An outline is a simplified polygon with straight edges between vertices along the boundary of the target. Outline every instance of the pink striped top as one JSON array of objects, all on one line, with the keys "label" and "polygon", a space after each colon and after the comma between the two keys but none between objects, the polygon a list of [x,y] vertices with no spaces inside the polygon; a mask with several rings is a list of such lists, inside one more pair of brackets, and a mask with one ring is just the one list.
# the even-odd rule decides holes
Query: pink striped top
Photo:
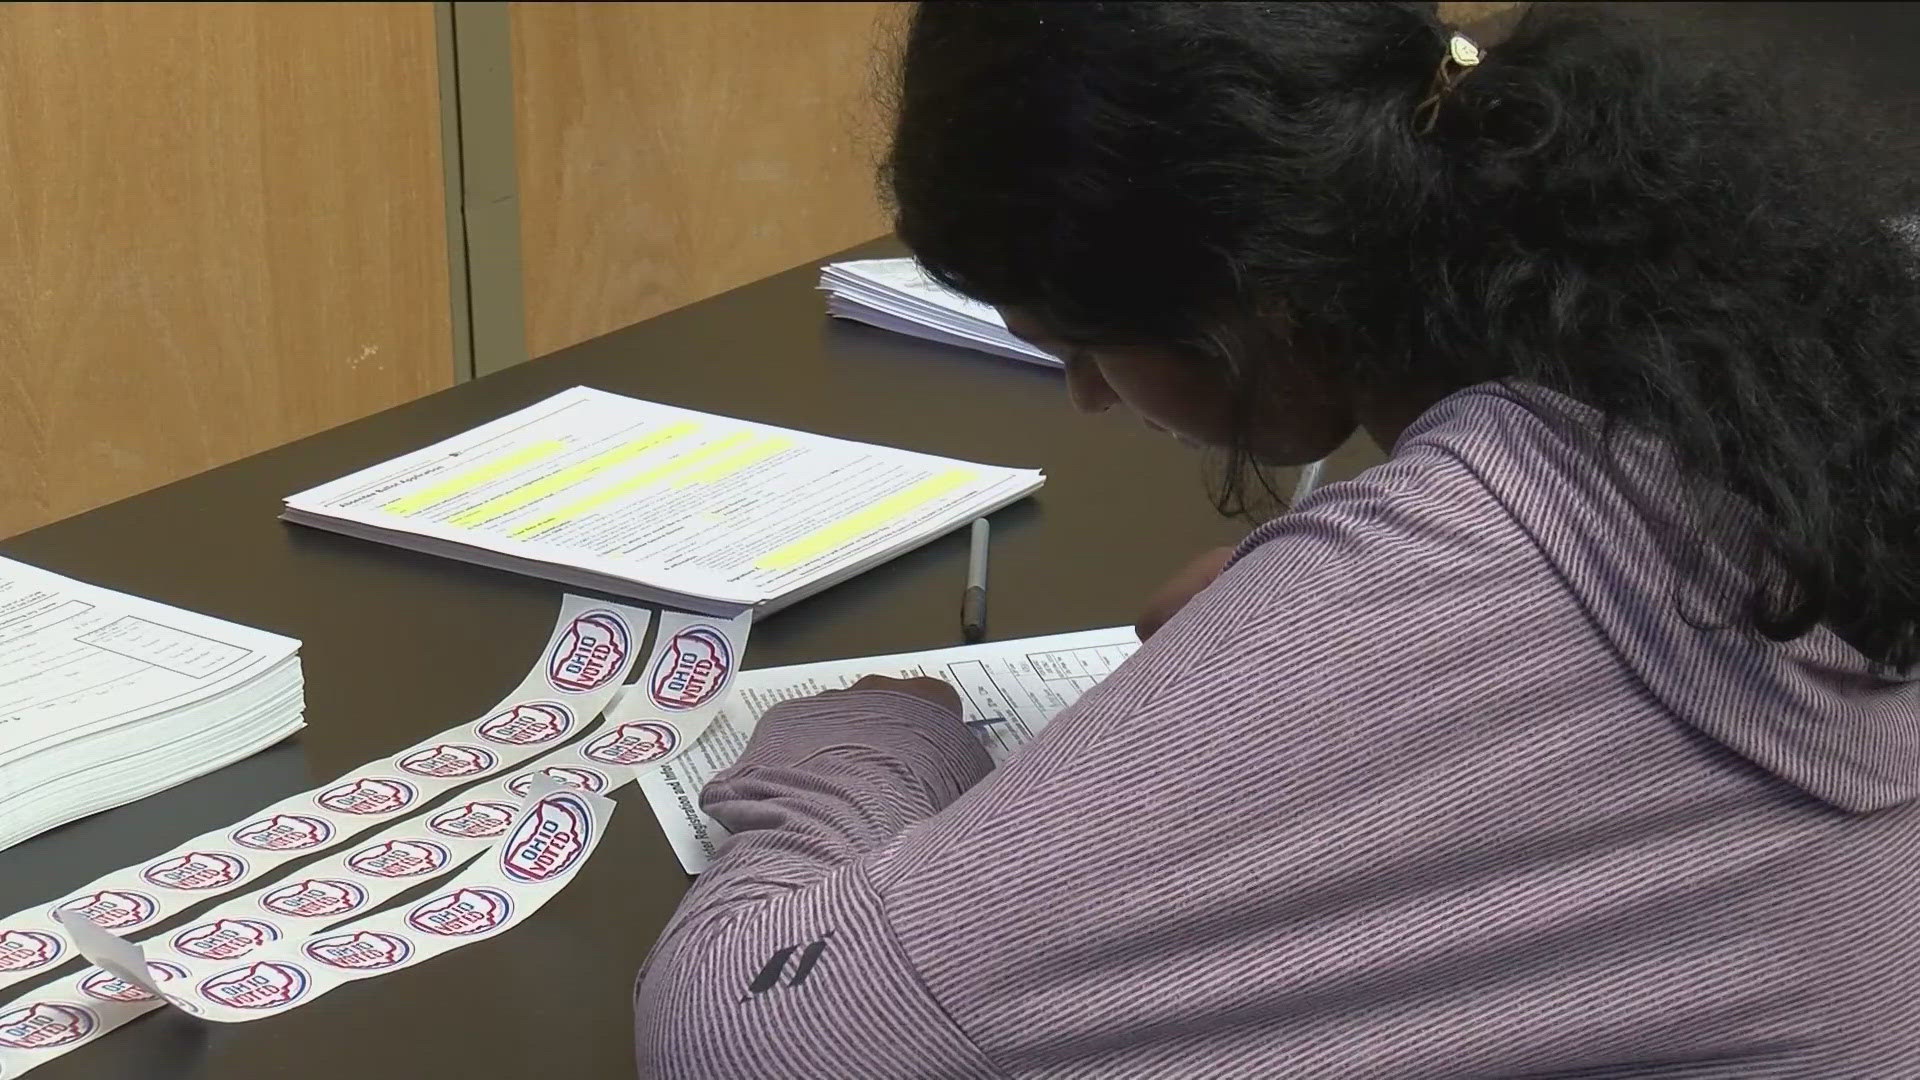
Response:
[{"label": "pink striped top", "polygon": [[[1681,559],[1587,451],[1540,407],[1566,403],[1542,392],[1483,386],[1448,397],[1408,430],[1388,463],[1325,490],[1254,534],[1228,572],[1129,661],[996,773],[955,717],[896,693],[865,693],[792,703],[766,716],[742,760],[703,792],[706,809],[739,835],[689,895],[643,970],[635,1005],[640,1074],[664,1078],[1120,1077],[1591,1078],[1920,1077],[1920,682],[1874,676],[1858,654],[1824,631],[1781,645],[1726,627],[1724,594]],[[1625,481],[1669,491],[1657,453],[1633,460]]]}]

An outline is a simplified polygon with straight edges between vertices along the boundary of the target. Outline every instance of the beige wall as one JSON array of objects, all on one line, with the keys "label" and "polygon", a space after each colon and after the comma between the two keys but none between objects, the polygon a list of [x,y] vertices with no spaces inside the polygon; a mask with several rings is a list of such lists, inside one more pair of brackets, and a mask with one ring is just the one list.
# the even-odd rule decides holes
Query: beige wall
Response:
[{"label": "beige wall", "polygon": [[[61,517],[446,387],[472,361],[544,354],[883,233],[871,169],[883,135],[874,97],[876,48],[897,26],[906,5],[891,3],[470,3],[439,6],[447,33],[436,53],[435,4],[9,4],[0,9],[0,330],[0,537]],[[1455,20],[1511,4],[1442,4]],[[457,151],[442,172],[442,134]],[[466,355],[470,287],[474,354]]]},{"label": "beige wall", "polygon": [[429,3],[395,4],[11,4],[0,7],[0,281],[0,536],[73,513],[380,409],[449,384],[452,373],[433,11]]},{"label": "beige wall", "polygon": [[528,351],[535,357],[879,235],[887,229],[874,195],[871,74],[876,32],[899,14],[899,5],[868,3],[514,3],[511,8],[522,262]]},{"label": "beige wall", "polygon": [[[875,102],[876,45],[889,41],[909,5],[893,3],[520,3],[510,4],[519,218],[527,354],[536,357],[879,235],[888,227],[875,199],[873,166],[884,134]],[[1441,3],[1442,17],[1464,23],[1513,6],[1512,2]]]}]

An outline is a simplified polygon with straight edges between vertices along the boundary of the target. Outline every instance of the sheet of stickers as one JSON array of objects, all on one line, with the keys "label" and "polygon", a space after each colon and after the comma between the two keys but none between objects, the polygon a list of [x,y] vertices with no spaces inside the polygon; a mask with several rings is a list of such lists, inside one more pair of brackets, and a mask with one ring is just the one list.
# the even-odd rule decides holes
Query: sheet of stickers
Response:
[{"label": "sheet of stickers", "polygon": [[[485,714],[211,832],[0,921],[0,1080],[10,1080],[155,1009],[174,1007],[211,1021],[246,1022],[298,1007],[345,983],[393,972],[506,931],[533,914],[576,874],[603,835],[614,804],[605,794],[633,780],[637,767],[670,760],[689,748],[718,712],[746,646],[751,613],[729,620],[660,611],[653,647],[643,660],[636,655],[657,615],[650,610],[569,596],[540,657],[520,684]],[[436,888],[410,905],[383,907],[398,894],[439,878]],[[8,987],[33,983],[9,1000]]]}]

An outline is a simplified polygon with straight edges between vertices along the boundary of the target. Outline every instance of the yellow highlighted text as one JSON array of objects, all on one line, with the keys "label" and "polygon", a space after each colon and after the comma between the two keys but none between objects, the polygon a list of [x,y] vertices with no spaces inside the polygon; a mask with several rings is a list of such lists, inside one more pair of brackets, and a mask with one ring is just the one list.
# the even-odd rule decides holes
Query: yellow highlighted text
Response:
[{"label": "yellow highlighted text", "polygon": [[500,518],[536,501],[576,485],[648,451],[684,436],[698,428],[693,422],[683,422],[614,448],[513,490],[453,517],[450,523],[465,527],[475,527]]},{"label": "yellow highlighted text", "polygon": [[964,470],[952,470],[926,479],[881,500],[858,512],[820,529],[759,559],[755,565],[762,570],[786,569],[798,565],[872,531],[910,512],[916,508],[972,481],[975,474]]},{"label": "yellow highlighted text", "polygon": [[589,496],[579,499],[533,521],[517,527],[510,534],[516,538],[524,538],[544,532],[579,517],[632,492],[704,462],[751,439],[752,432],[740,432],[693,450],[659,466],[634,475]]},{"label": "yellow highlighted text", "polygon": [[754,446],[748,447],[677,481],[676,486],[682,487],[698,483],[709,483],[741,470],[754,463],[772,456],[790,447],[793,440],[783,437],[772,437]]},{"label": "yellow highlighted text", "polygon": [[408,516],[445,499],[472,489],[492,480],[560,452],[566,446],[562,442],[549,440],[526,447],[516,452],[427,488],[384,504],[383,510],[397,515]]}]

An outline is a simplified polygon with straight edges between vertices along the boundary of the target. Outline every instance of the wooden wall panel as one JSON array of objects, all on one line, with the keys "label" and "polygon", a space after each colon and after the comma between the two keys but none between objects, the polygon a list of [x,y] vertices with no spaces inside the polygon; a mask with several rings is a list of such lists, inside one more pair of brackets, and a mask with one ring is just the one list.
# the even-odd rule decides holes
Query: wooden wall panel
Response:
[{"label": "wooden wall panel", "polygon": [[452,371],[433,9],[429,3],[367,4],[10,4],[0,8],[0,281],[0,536],[57,518],[340,423],[450,384]]},{"label": "wooden wall panel", "polygon": [[1500,14],[1516,6],[1516,0],[1444,0],[1436,5],[1440,17],[1448,26],[1464,26],[1493,15]]},{"label": "wooden wall panel", "polygon": [[873,165],[877,152],[871,77],[877,31],[897,18],[899,5],[867,3],[513,3],[511,10],[522,258],[528,351],[537,356],[881,234],[887,227],[875,198]]}]

